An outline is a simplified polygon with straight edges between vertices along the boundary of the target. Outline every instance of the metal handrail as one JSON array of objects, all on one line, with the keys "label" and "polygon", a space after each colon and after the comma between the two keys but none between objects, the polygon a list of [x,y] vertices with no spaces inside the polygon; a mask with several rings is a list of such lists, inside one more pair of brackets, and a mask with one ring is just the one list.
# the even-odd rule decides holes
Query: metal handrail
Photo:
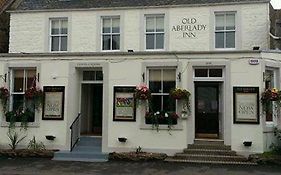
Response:
[{"label": "metal handrail", "polygon": [[77,117],[75,119],[71,125],[70,127],[71,133],[71,141],[70,150],[71,152],[79,140],[80,138],[80,125],[81,113],[78,113]]}]

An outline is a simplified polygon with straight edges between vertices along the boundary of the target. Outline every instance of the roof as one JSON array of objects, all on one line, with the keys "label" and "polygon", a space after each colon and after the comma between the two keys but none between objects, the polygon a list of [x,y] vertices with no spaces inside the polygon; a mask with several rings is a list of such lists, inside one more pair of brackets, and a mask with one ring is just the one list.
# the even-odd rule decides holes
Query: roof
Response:
[{"label": "roof", "polygon": [[44,10],[67,9],[80,9],[103,8],[114,8],[135,7],[167,6],[188,5],[203,5],[218,4],[241,3],[251,3],[264,2],[268,2],[271,0],[22,0],[18,7],[14,9],[19,11],[32,10]]}]

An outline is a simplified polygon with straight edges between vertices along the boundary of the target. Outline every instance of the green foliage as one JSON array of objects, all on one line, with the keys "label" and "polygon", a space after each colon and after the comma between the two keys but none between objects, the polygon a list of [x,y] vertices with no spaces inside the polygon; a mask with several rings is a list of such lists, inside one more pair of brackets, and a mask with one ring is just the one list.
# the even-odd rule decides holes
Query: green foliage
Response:
[{"label": "green foliage", "polygon": [[142,148],[139,146],[136,150],[136,154],[142,153]]},{"label": "green foliage", "polygon": [[19,143],[25,139],[26,137],[27,136],[23,136],[21,137],[17,132],[13,132],[10,130],[7,134],[8,137],[11,143],[9,145],[12,150],[15,150]]},{"label": "green foliage", "polygon": [[43,142],[37,142],[35,138],[35,136],[33,136],[33,138],[29,141],[28,148],[28,149],[35,150],[45,150],[45,144],[44,146]]}]

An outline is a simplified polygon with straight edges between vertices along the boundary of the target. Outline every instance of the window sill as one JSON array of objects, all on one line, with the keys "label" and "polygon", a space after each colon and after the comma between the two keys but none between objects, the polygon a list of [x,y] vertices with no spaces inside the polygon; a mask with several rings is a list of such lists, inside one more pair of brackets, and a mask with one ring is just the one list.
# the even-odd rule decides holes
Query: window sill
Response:
[{"label": "window sill", "polygon": [[[155,130],[157,129],[150,124],[142,124],[141,126],[140,124],[140,129],[143,130]],[[179,125],[173,125],[171,128],[172,132],[174,129],[175,131],[179,131],[183,130],[183,126],[178,124]],[[168,126],[166,125],[160,125],[158,129],[161,130],[169,130]]]}]

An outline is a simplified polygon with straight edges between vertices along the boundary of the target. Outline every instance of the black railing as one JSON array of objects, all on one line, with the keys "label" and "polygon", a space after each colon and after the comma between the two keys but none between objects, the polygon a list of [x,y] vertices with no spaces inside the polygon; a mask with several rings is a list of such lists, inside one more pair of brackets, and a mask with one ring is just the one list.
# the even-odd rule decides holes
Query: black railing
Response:
[{"label": "black railing", "polygon": [[73,122],[70,127],[71,135],[71,141],[70,150],[71,152],[79,140],[80,138],[80,128],[81,118],[81,114],[80,112]]}]

